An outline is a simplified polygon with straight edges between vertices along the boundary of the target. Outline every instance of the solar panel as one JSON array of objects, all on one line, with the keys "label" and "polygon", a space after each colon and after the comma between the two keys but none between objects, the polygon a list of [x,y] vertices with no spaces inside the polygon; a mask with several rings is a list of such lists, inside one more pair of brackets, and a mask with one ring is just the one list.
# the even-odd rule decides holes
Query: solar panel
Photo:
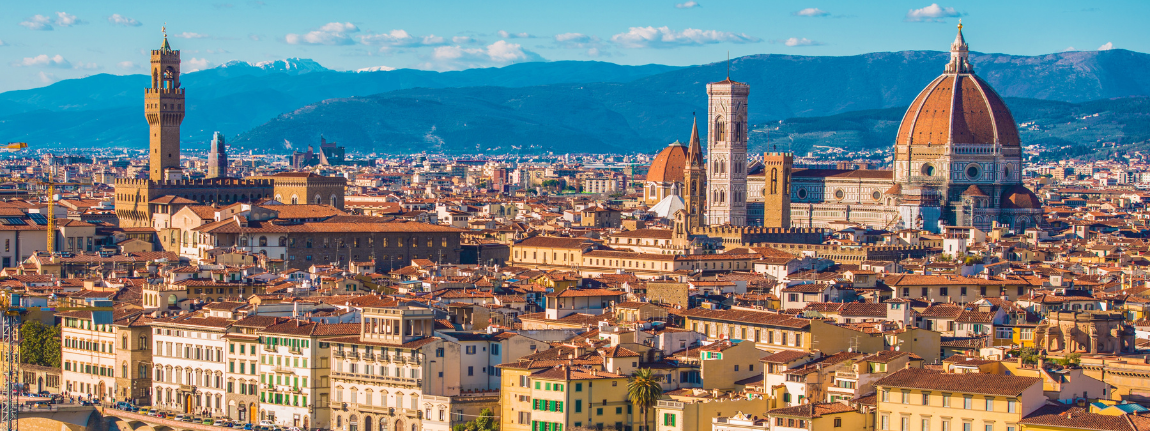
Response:
[{"label": "solar panel", "polygon": [[6,220],[8,225],[26,225],[26,223],[22,218],[16,217],[7,217]]},{"label": "solar panel", "polygon": [[29,214],[29,218],[33,220],[36,224],[41,225],[47,225],[47,220],[45,215],[37,213]]}]

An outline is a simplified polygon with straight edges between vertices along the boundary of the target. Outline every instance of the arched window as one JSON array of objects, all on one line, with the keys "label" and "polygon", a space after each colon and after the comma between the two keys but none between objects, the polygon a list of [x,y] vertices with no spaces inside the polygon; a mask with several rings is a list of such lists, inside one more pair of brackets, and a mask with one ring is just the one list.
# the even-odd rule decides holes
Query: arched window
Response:
[{"label": "arched window", "polygon": [[322,203],[321,196],[317,194],[314,199],[314,204],[319,205]]},{"label": "arched window", "polygon": [[778,172],[777,168],[772,168],[771,174],[771,178],[770,193],[773,195],[778,193]]},{"label": "arched window", "polygon": [[295,205],[298,204],[298,196],[296,195],[292,195],[291,200],[291,204]]},{"label": "arched window", "polygon": [[335,206],[337,206],[337,196],[334,194],[333,193],[330,197],[330,205],[334,207]]},{"label": "arched window", "polygon": [[267,246],[267,240],[266,236],[261,236],[258,241],[259,241],[259,246],[264,247],[262,246]]},{"label": "arched window", "polygon": [[726,123],[722,116],[718,116],[715,121],[715,141],[722,141],[726,139]]},{"label": "arched window", "polygon": [[282,247],[287,245],[287,238],[282,236],[280,236],[278,241],[278,245]]}]

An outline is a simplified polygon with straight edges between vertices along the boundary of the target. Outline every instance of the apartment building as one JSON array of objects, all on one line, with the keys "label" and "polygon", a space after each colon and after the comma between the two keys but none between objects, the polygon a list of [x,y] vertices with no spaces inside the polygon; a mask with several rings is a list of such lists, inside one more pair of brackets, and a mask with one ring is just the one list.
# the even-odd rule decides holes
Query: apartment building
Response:
[{"label": "apartment building", "polygon": [[[228,348],[224,355],[228,366],[225,375],[225,401],[227,408],[227,417],[242,422],[250,422],[259,417],[260,403],[259,365],[261,357],[259,352],[260,338],[259,333],[269,326],[285,322],[289,318],[258,315],[252,315],[233,322],[231,329],[225,336]],[[226,313],[231,317],[231,313]]]},{"label": "apartment building", "polygon": [[1019,422],[1028,414],[1042,407],[1046,402],[1041,378],[973,373],[955,374],[923,369],[907,368],[876,381],[875,386],[878,395],[876,429],[880,431],[922,429],[948,431],[1020,431]]},{"label": "apartment building", "polygon": [[358,333],[361,324],[353,323],[326,324],[294,319],[286,321],[270,325],[259,331],[260,352],[259,377],[261,385],[259,415],[260,420],[268,420],[281,426],[299,427],[304,429],[319,428],[330,428],[331,408],[328,402],[329,390],[333,390],[329,381],[332,351],[329,340]]},{"label": "apartment building", "polygon": [[116,400],[121,401],[125,400],[140,405],[147,405],[151,403],[152,383],[152,337],[151,318],[141,313],[133,313],[114,320],[114,324],[119,340],[116,346],[115,355],[119,368],[115,375]]},{"label": "apartment building", "polygon": [[[413,306],[383,308],[364,307],[362,324],[357,325],[354,333],[330,340],[332,359],[330,369],[332,398],[320,398],[319,403],[329,405],[333,416],[331,423],[334,429],[412,431],[428,430],[448,431],[453,421],[460,422],[463,414],[453,403],[454,397],[462,393],[460,345],[434,336],[437,314],[433,309]],[[490,399],[498,399],[491,393],[486,393]]]},{"label": "apartment building", "polygon": [[232,321],[218,317],[199,317],[195,315],[182,315],[173,317],[154,319],[152,323],[153,351],[153,406],[190,414],[207,414],[221,417],[226,411],[224,404],[225,391],[224,376],[227,369],[224,354],[227,344],[226,337]]},{"label": "apartment building", "polygon": [[117,327],[112,321],[129,317],[131,312],[118,311],[113,313],[112,320],[104,322],[101,312],[85,311],[73,311],[60,314],[61,322],[61,360],[65,394],[108,402],[117,399],[116,386],[117,353],[115,349],[117,341]]}]

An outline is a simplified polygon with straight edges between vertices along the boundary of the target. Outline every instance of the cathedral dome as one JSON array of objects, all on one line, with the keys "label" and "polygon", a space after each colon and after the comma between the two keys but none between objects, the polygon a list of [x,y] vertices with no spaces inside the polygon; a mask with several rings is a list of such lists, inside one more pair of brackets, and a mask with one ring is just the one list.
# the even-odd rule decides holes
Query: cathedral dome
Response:
[{"label": "cathedral dome", "polygon": [[931,82],[913,101],[903,118],[897,136],[897,145],[998,144],[1007,147],[1020,147],[1019,134],[1011,113],[999,95],[983,80],[975,75],[967,57],[967,46],[962,34],[960,24],[958,34],[951,48],[951,56],[944,73]]},{"label": "cathedral dome", "polygon": [[657,154],[650,167],[646,176],[646,180],[650,182],[669,183],[674,182],[683,183],[687,157],[687,149],[685,145],[676,141],[667,146]]}]

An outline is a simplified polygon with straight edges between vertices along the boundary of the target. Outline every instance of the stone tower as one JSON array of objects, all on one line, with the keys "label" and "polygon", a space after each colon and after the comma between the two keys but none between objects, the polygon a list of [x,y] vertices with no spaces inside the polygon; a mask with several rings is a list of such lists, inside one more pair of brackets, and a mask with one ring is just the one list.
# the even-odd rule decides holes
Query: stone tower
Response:
[{"label": "stone tower", "polygon": [[707,84],[708,102],[708,169],[707,224],[742,226],[746,224],[747,178],[746,174],[747,132],[747,103],[749,92],[749,85],[733,81],[729,77],[724,81]]},{"label": "stone tower", "polygon": [[793,154],[773,152],[764,154],[764,172],[765,176],[764,189],[762,194],[764,201],[764,227],[771,227],[790,228],[791,203],[790,198],[790,183],[793,164]]},{"label": "stone tower", "polygon": [[160,49],[151,51],[151,87],[145,90],[145,112],[150,134],[150,156],[149,178],[154,181],[177,179],[181,176],[180,167],[180,126],[184,117],[185,92],[180,83],[180,51],[171,49],[165,33],[163,43]]},{"label": "stone tower", "polygon": [[208,158],[208,169],[207,178],[223,178],[228,176],[228,160],[226,152],[224,137],[218,131],[214,133]]},{"label": "stone tower", "polygon": [[706,193],[706,168],[700,141],[696,118],[694,122],[687,152],[687,158],[684,170],[684,192],[682,196],[684,200],[684,206],[687,211],[686,221],[688,230],[704,225],[704,209]]}]

